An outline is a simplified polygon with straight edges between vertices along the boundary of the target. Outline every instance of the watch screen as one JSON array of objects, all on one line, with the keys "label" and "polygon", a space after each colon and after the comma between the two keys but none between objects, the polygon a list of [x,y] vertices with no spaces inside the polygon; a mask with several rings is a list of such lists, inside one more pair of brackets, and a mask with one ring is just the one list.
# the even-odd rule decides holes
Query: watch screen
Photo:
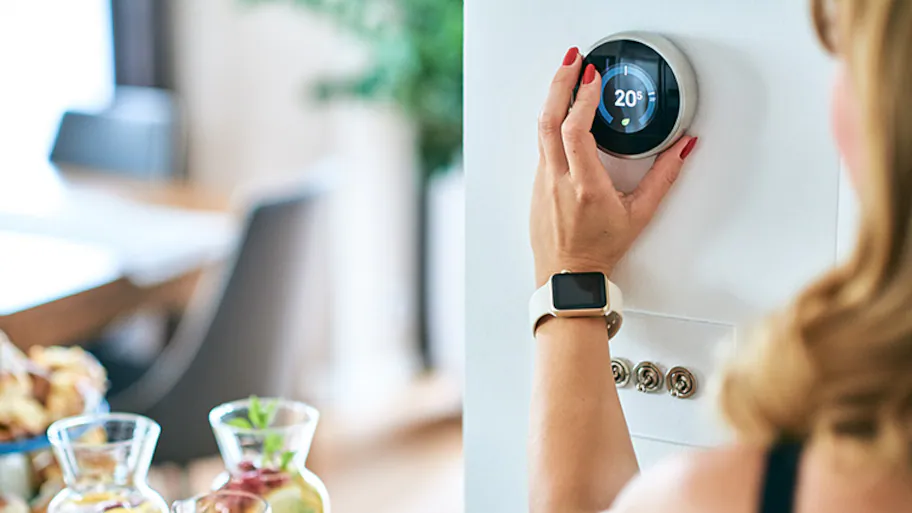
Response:
[{"label": "watch screen", "polygon": [[623,133],[636,133],[647,127],[655,117],[657,110],[657,91],[656,84],[646,71],[636,64],[622,62],[612,66],[605,71],[603,82],[603,94],[599,109],[601,115],[611,129]]},{"label": "watch screen", "polygon": [[576,274],[560,274],[553,276],[551,280],[552,290],[552,299],[554,308],[559,310],[601,309],[607,307],[607,297],[605,279],[604,275],[600,273],[580,273]]}]

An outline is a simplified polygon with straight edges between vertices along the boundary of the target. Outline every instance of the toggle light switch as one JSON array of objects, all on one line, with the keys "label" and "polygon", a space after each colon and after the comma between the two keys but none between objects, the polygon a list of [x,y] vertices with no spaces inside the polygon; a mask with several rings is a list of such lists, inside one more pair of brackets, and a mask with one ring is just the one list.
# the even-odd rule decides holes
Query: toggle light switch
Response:
[{"label": "toggle light switch", "polygon": [[634,370],[634,376],[637,390],[646,393],[651,393],[661,390],[664,381],[663,374],[656,365],[649,361],[645,361],[638,364]]},{"label": "toggle light switch", "polygon": [[630,380],[631,373],[629,364],[624,359],[611,359],[611,369],[615,383],[618,388],[622,388],[627,386]]},{"label": "toggle light switch", "polygon": [[667,388],[671,396],[681,399],[685,399],[689,398],[695,394],[697,387],[696,379],[692,373],[687,369],[683,367],[675,367],[668,371],[666,378]]}]

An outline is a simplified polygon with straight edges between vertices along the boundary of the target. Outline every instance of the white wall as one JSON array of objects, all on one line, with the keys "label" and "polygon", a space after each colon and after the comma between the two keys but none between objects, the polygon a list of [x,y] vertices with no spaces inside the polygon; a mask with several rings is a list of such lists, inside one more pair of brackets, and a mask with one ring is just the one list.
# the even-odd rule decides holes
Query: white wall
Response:
[{"label": "white wall", "polygon": [[[239,183],[301,171],[350,144],[347,124],[353,121],[350,110],[342,112],[320,104],[308,91],[316,80],[332,75],[352,73],[365,63],[367,52],[355,38],[335,26],[329,18],[293,6],[291,2],[266,2],[252,6],[240,0],[173,1],[175,67],[177,71],[177,86],[189,119],[190,175],[194,182],[212,189],[230,191]],[[395,123],[385,123],[387,129],[375,135],[380,147],[389,146],[392,154],[377,155],[378,161],[387,158],[398,159],[396,141],[402,135]],[[385,112],[359,111],[355,122],[384,123]]]},{"label": "white wall", "polygon": [[706,385],[716,369],[717,353],[731,350],[746,325],[781,303],[836,259],[837,243],[843,247],[852,222],[837,219],[840,197],[849,202],[852,194],[840,190],[839,160],[828,130],[828,86],[832,64],[819,49],[812,32],[806,2],[790,0],[760,2],[579,0],[571,3],[542,0],[466,0],[467,235],[467,391],[465,428],[467,511],[526,512],[526,441],[533,341],[527,331],[526,304],[534,286],[527,230],[528,205],[537,158],[536,119],[551,77],[569,46],[586,47],[612,32],[649,29],[668,35],[690,56],[700,82],[701,107],[691,133],[702,139],[673,193],[654,224],[615,274],[631,310],[621,336],[612,343],[613,354],[634,362],[651,359],[664,369],[682,364],[696,373],[701,389],[693,400],[678,400],[664,394],[645,395],[628,388],[620,391],[642,463],[647,464],[674,451],[724,442],[728,435],[712,417],[713,402]]}]

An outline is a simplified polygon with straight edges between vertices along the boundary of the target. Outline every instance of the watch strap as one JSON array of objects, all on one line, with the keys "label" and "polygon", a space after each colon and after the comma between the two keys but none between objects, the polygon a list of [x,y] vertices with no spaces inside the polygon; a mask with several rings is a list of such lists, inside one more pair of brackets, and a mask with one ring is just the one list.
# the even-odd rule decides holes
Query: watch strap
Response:
[{"label": "watch strap", "polygon": [[[549,316],[558,316],[553,307],[553,295],[550,278],[547,283],[534,292],[529,303],[529,320],[532,332],[534,336],[538,326],[543,318]],[[608,307],[603,315],[606,319],[609,337],[613,338],[620,328],[622,322],[623,302],[623,296],[619,287],[606,278],[606,290],[608,298]]]}]

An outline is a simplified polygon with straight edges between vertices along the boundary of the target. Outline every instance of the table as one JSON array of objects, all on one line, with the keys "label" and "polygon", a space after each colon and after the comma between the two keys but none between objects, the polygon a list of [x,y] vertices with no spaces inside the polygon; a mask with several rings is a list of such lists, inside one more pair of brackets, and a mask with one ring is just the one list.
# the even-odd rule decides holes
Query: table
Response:
[{"label": "table", "polygon": [[84,190],[109,193],[128,198],[147,204],[221,213],[233,213],[234,206],[226,193],[208,190],[183,183],[173,182],[153,182],[92,171],[75,167],[68,167],[62,175],[62,179],[69,188],[76,190]]},{"label": "table", "polygon": [[234,247],[237,223],[223,211],[215,216],[188,210],[165,209],[161,205],[207,209],[211,212],[226,208],[227,201],[218,202],[213,194],[196,194],[187,186],[162,184],[157,186],[86,174],[65,177],[67,191],[75,199],[50,216],[0,210],[0,328],[19,347],[73,344],[90,338],[119,316],[148,306],[179,310],[186,306],[201,275],[208,269],[218,265]]},{"label": "table", "polygon": [[23,349],[33,346],[71,345],[83,341],[98,333],[113,320],[126,313],[148,307],[160,307],[179,311],[185,308],[204,269],[201,268],[162,283],[147,287],[138,286],[123,277],[104,283],[91,285],[86,280],[85,287],[70,295],[49,294],[46,301],[34,306],[0,316],[0,331],[5,332],[12,342]]}]

